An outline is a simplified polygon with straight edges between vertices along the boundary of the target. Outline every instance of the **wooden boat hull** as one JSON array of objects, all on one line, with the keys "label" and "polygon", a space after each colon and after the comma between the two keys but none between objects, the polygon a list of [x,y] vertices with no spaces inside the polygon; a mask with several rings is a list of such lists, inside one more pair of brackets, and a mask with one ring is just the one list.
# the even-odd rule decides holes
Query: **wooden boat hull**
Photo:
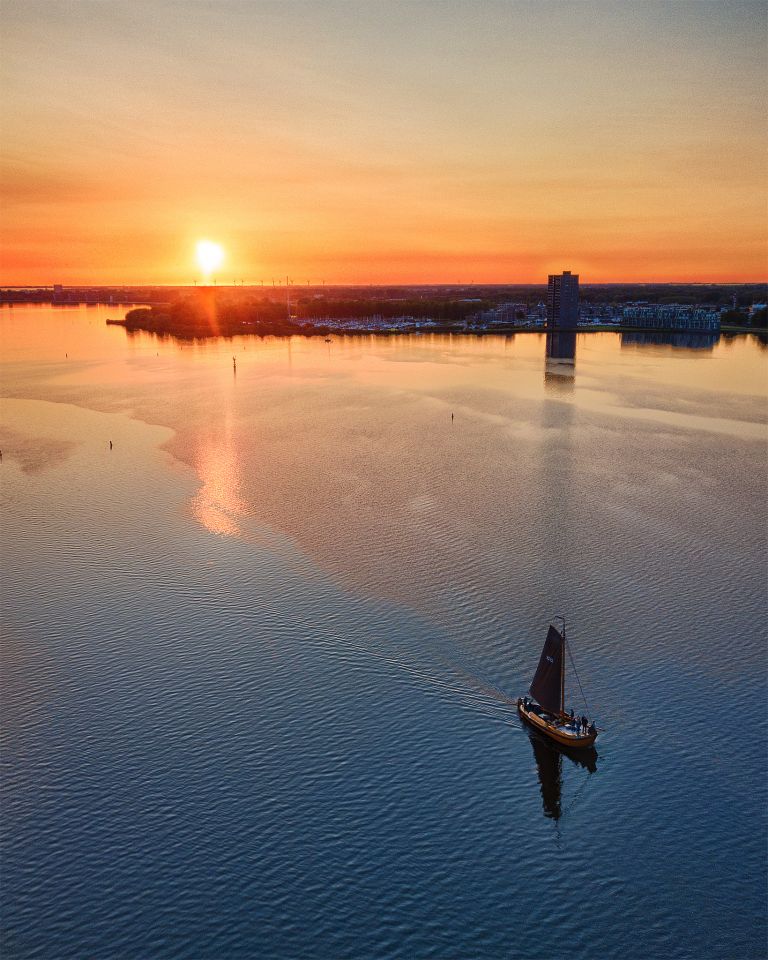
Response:
[{"label": "wooden boat hull", "polygon": [[576,734],[568,732],[533,711],[525,709],[522,698],[517,702],[517,707],[520,717],[534,729],[561,745],[573,749],[581,749],[593,747],[597,737],[597,734]]}]

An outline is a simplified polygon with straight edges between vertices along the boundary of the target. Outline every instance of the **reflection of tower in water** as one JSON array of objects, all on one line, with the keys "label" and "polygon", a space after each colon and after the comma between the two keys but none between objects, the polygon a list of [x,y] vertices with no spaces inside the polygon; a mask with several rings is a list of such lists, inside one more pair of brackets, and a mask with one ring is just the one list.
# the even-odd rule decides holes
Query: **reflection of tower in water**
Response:
[{"label": "reflection of tower in water", "polygon": [[575,378],[576,332],[572,330],[550,331],[546,336],[546,354],[544,379],[546,387],[565,392],[569,392],[574,388]]}]

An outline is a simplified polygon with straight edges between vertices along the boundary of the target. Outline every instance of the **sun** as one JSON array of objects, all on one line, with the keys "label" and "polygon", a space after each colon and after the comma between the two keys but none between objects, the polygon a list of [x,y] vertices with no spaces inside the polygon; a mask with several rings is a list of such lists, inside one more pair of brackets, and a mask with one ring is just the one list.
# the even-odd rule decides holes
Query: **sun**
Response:
[{"label": "sun", "polygon": [[223,262],[225,257],[225,253],[223,249],[219,244],[206,240],[202,240],[197,243],[196,250],[197,260],[203,274],[204,280],[210,280],[215,270],[219,268]]}]

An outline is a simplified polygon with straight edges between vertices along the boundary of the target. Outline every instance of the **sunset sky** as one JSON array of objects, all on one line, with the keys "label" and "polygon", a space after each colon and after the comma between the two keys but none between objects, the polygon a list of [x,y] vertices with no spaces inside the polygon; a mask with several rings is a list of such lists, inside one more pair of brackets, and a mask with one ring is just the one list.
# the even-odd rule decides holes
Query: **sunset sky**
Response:
[{"label": "sunset sky", "polygon": [[438,2],[221,2],[4,0],[1,10],[2,253],[0,283],[187,283],[198,277],[194,247],[201,237],[220,243],[228,253],[218,281],[257,282],[288,274],[297,282],[541,282],[552,269],[572,269],[586,282],[621,280],[763,281],[768,251],[766,167],[766,5],[734,2]]}]

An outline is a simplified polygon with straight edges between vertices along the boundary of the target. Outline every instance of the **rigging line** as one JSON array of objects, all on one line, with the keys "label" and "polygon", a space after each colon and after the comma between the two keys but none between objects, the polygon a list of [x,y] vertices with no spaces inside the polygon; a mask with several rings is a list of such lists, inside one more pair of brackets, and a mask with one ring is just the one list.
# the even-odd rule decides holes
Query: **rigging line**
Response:
[{"label": "rigging line", "polygon": [[574,671],[577,681],[588,715],[592,715],[579,678],[575,663],[571,650],[571,643],[569,639],[565,644],[568,651],[568,655]]}]

